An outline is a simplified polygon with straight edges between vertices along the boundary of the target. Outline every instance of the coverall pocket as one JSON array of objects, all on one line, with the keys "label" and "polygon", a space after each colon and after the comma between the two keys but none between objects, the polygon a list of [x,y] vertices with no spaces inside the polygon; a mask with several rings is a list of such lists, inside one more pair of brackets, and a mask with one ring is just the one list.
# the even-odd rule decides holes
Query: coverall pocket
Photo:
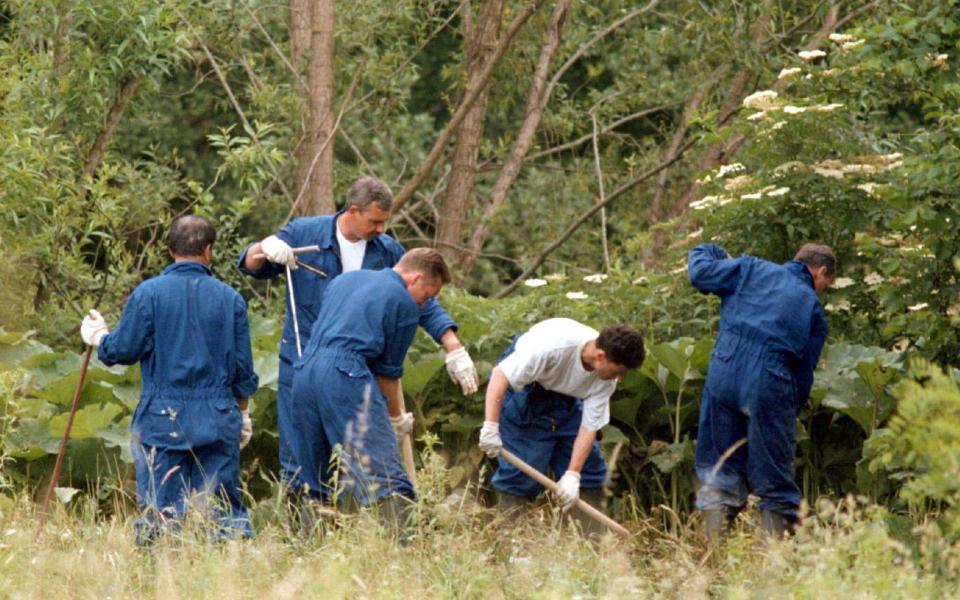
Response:
[{"label": "coverall pocket", "polygon": [[721,334],[718,338],[711,352],[711,357],[724,362],[728,362],[733,356],[737,349],[737,338],[731,335],[725,335]]},{"label": "coverall pocket", "polygon": [[771,394],[783,400],[783,404],[792,410],[796,408],[797,404],[796,399],[796,388],[793,377],[787,368],[782,365],[774,364],[766,364],[764,370],[768,384],[771,388]]},{"label": "coverall pocket", "polygon": [[356,357],[348,356],[338,356],[335,360],[334,365],[337,370],[341,373],[352,379],[362,379],[369,376],[370,372],[365,363]]},{"label": "coverall pocket", "polygon": [[185,439],[183,424],[186,416],[184,410],[184,400],[180,398],[170,398],[156,397],[147,400],[146,405],[142,410],[138,409],[132,427],[135,438],[139,437],[141,443],[151,446],[172,447],[180,446],[185,443]]},{"label": "coverall pocket", "polygon": [[236,439],[239,444],[240,431],[242,427],[242,420],[237,402],[233,399],[216,399],[213,403],[219,423],[218,424],[224,440],[232,440]]}]

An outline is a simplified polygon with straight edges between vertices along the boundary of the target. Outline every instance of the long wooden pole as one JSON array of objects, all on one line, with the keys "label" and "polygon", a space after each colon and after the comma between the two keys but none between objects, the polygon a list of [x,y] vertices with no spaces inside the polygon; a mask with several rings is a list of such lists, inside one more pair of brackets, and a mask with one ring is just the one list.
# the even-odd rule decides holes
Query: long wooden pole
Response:
[{"label": "long wooden pole", "polygon": [[[417,483],[412,440],[412,436],[409,432],[401,437],[400,444],[401,454],[407,473],[415,489],[417,487]],[[401,409],[401,414],[406,412],[404,395],[402,387],[402,382],[398,379],[397,386],[397,392]]]},{"label": "long wooden pole", "polygon": [[93,349],[93,346],[88,346],[85,352],[77,384],[75,390],[63,435],[52,475],[43,500],[41,514],[41,520],[38,526],[38,531],[43,528],[51,499],[59,479],[72,427],[79,403]]},{"label": "long wooden pole", "polygon": [[[559,489],[558,485],[553,481],[515,455],[502,448],[499,455],[505,460],[529,476],[549,490],[555,492]],[[576,505],[580,510],[595,520],[605,525],[610,529],[625,539],[629,539],[633,536],[628,530],[599,510],[582,500],[578,499]]]}]

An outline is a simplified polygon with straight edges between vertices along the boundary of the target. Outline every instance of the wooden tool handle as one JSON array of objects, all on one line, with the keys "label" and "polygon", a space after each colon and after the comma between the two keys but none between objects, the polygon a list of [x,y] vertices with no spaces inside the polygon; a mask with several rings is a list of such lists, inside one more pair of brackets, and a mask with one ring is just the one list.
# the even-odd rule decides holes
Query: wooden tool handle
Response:
[{"label": "wooden tool handle", "polygon": [[400,444],[401,444],[401,452],[405,468],[413,486],[417,488],[417,483],[411,434],[407,433],[402,436]]},{"label": "wooden tool handle", "polygon": [[[505,460],[529,476],[549,490],[556,493],[559,487],[556,483],[535,469],[518,457],[505,449],[501,449],[500,455]],[[594,507],[582,500],[578,499],[576,505],[580,510],[595,520],[605,525],[610,529],[625,539],[632,537],[629,531],[621,525]]]}]

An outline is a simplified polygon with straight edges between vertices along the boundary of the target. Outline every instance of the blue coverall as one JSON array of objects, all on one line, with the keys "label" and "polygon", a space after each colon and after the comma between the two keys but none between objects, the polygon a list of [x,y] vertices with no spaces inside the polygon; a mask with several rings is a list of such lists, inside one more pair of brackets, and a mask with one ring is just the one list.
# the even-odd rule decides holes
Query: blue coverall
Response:
[{"label": "blue coverall", "polygon": [[389,418],[386,399],[378,387],[375,376],[400,379],[404,360],[422,312],[408,292],[401,276],[390,268],[378,271],[360,270],[344,274],[328,286],[325,299],[304,354],[294,367],[292,417],[297,426],[292,430],[291,447],[296,467],[292,479],[292,487],[314,499],[339,499],[339,489],[333,489],[327,474],[332,450],[339,444],[342,449],[340,472],[330,473],[337,475],[337,486],[365,505],[392,494],[415,498],[415,492],[400,460],[396,437]]},{"label": "blue coverall", "polygon": [[239,487],[241,416],[237,400],[251,396],[258,387],[258,376],[254,373],[245,301],[234,289],[215,278],[205,265],[190,260],[170,264],[161,275],[143,282],[133,291],[123,311],[118,327],[101,340],[97,355],[105,365],[140,363],[142,378],[141,397],[131,422],[133,456],[135,461],[138,505],[147,515],[135,526],[146,531],[161,521],[182,519],[190,494],[199,493],[217,497],[223,504],[218,513],[226,535],[253,535]]},{"label": "blue coverall", "polygon": [[[298,255],[298,260],[326,272],[325,277],[302,267],[292,272],[302,348],[306,347],[311,337],[311,331],[321,310],[324,291],[331,282],[343,272],[336,234],[336,220],[344,211],[331,215],[299,218],[292,221],[277,233],[277,237],[293,247],[319,245],[320,251]],[[293,367],[298,357],[288,294],[286,301],[286,315],[280,344],[277,407],[281,477],[284,482],[288,482],[294,468],[289,442],[296,427],[291,414]],[[382,234],[367,243],[362,264],[363,270],[377,270],[393,268],[406,250],[388,235]],[[458,325],[432,297],[420,311],[419,323],[433,339],[439,343],[441,336],[451,329],[456,330]],[[271,278],[285,272],[285,267],[268,261],[259,270],[251,271],[243,266],[249,247],[239,257],[238,267],[241,272],[258,279]]]},{"label": "blue coverall", "polygon": [[[813,374],[827,335],[827,322],[808,267],[798,260],[779,265],[746,255],[729,259],[724,249],[712,244],[702,244],[689,251],[688,270],[691,283],[701,292],[717,294],[721,299],[720,330],[712,354],[701,403],[695,462],[696,473],[702,484],[697,497],[697,507],[702,510],[742,508],[750,491],[760,497],[759,507],[795,520],[802,494],[794,479],[796,413],[807,400],[813,383]],[[744,436],[748,442],[717,467],[721,455]]]},{"label": "blue coverall", "polygon": [[[569,465],[575,439],[579,431],[582,419],[582,400],[546,389],[537,383],[532,383],[517,391],[508,385],[501,408],[500,433],[504,448],[511,452],[542,473],[547,473],[549,467],[557,478],[565,473]],[[498,456],[498,468],[491,480],[492,485],[498,492],[531,498],[544,491],[542,486],[503,458]],[[581,470],[581,489],[600,489],[607,477],[606,466],[598,442],[595,442]],[[513,353],[519,335],[498,360],[498,364]]]}]

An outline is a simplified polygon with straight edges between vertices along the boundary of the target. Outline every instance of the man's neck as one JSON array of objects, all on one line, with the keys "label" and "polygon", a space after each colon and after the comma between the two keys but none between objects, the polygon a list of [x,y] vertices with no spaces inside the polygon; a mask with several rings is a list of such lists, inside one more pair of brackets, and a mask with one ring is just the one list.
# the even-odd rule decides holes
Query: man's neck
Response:
[{"label": "man's neck", "polygon": [[336,224],[337,230],[343,238],[352,243],[356,243],[361,241],[362,237],[352,233],[349,221],[349,217],[347,213],[342,213],[336,220]]},{"label": "man's neck", "polygon": [[204,265],[209,267],[210,263],[204,256],[178,256],[174,255],[173,259],[175,263],[188,262],[196,262]]},{"label": "man's neck", "polygon": [[585,344],[583,349],[581,352],[581,361],[582,365],[586,371],[591,372],[594,370],[593,363],[594,365],[596,354],[596,340],[591,340]]}]

